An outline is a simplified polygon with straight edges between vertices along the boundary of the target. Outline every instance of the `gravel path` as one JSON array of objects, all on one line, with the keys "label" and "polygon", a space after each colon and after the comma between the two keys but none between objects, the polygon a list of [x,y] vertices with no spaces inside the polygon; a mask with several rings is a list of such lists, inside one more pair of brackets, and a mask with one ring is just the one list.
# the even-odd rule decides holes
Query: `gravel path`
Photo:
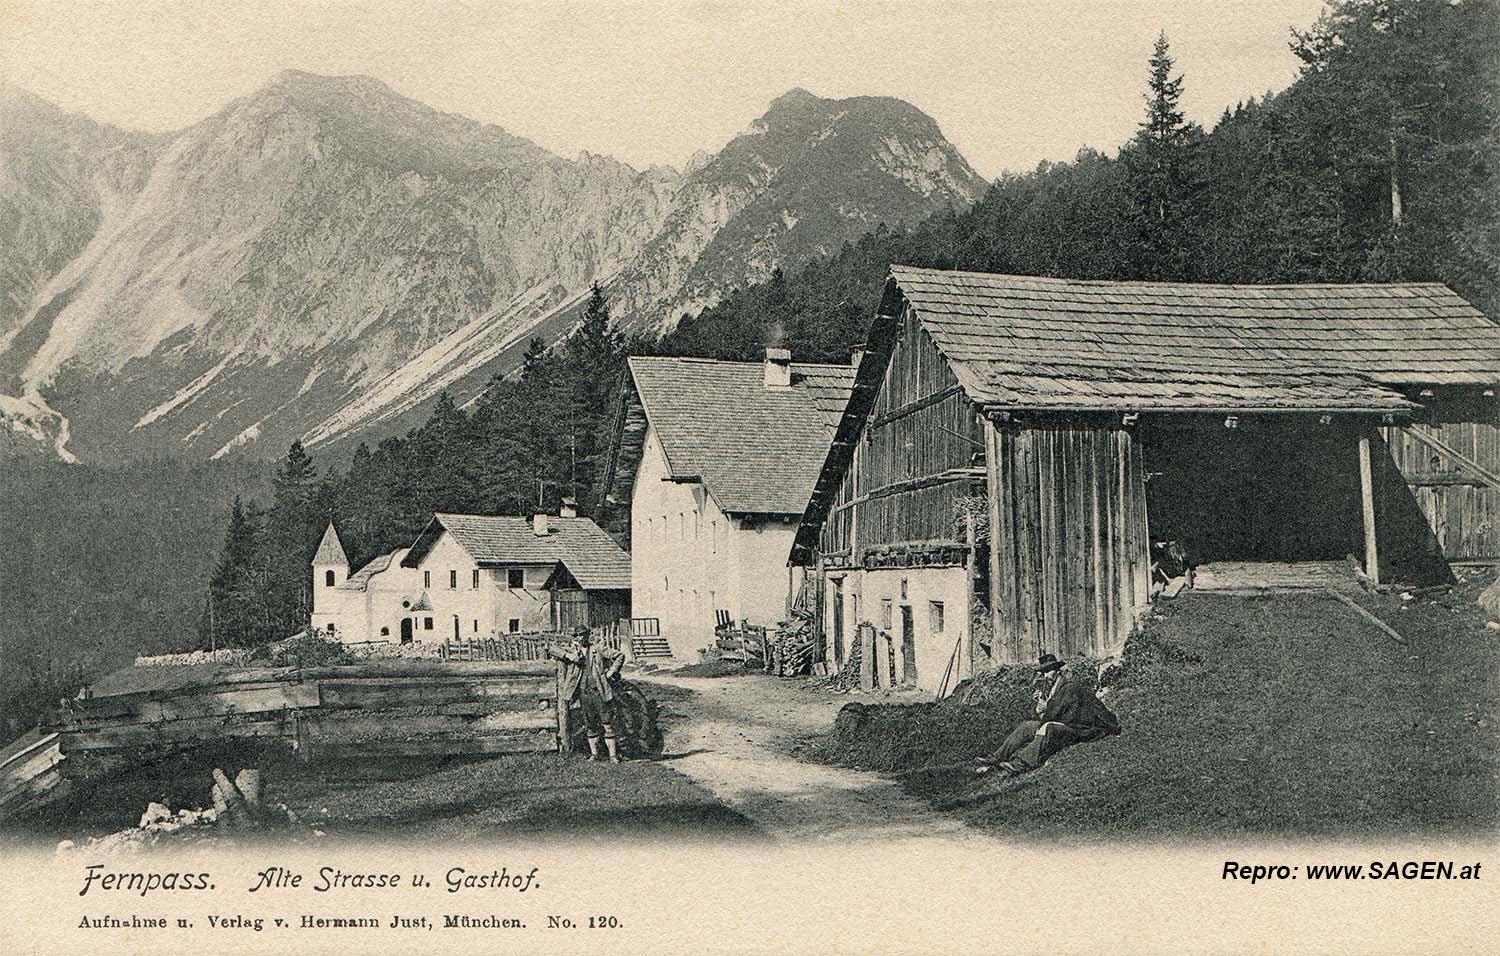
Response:
[{"label": "gravel path", "polygon": [[807,689],[798,683],[760,675],[696,678],[655,673],[632,678],[642,684],[667,688],[661,693],[668,765],[699,783],[778,841],[852,841],[920,838],[989,843],[994,841],[955,817],[941,815],[907,793],[889,776],[802,761],[789,754],[797,743],[830,728],[836,712],[850,698]]}]

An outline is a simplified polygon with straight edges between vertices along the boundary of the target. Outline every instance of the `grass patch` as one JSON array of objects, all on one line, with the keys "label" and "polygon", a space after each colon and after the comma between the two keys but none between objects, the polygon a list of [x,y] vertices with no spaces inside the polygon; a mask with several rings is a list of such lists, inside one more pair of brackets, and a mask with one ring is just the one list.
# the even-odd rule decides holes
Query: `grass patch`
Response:
[{"label": "grass patch", "polygon": [[[315,827],[327,842],[468,842],[477,839],[614,839],[618,840],[763,839],[763,834],[746,818],[718,801],[712,793],[665,764],[634,760],[621,765],[588,762],[583,756],[539,753],[473,758],[392,758],[302,762],[278,749],[257,750],[242,747],[175,755],[111,781],[80,790],[74,796],[22,821],[9,821],[0,836],[0,847],[49,846],[64,838],[80,841],[134,826],[150,801],[162,802],[173,809],[210,806],[211,767],[220,766],[232,775],[241,766],[258,766],[263,772],[263,804],[285,804],[305,825],[297,839],[307,843]],[[236,841],[273,842],[286,837],[278,832],[235,832]]]},{"label": "grass patch", "polygon": [[709,678],[736,676],[760,672],[759,667],[752,669],[741,661],[722,658],[691,664],[672,670],[671,674],[675,676]]},{"label": "grass patch", "polygon": [[1017,693],[1021,676],[996,678],[977,702],[845,707],[832,734],[813,745],[813,755],[833,763],[899,771],[908,790],[986,830],[1018,837],[1045,836],[1089,840],[1125,835],[1154,839],[1235,835],[1378,837],[1493,834],[1500,817],[1500,738],[1494,718],[1500,691],[1500,639],[1471,600],[1482,582],[1474,582],[1443,599],[1403,608],[1398,598],[1364,596],[1360,600],[1409,639],[1398,645],[1329,597],[1316,594],[1251,597],[1195,595],[1162,606],[1128,647],[1123,666],[1106,674],[1106,700],[1122,721],[1122,735],[1068,749],[1039,771],[1011,780],[974,777],[964,763],[998,744],[1015,722],[1029,715],[1029,697]]},{"label": "grass patch", "polygon": [[267,792],[334,838],[461,843],[484,838],[679,840],[687,838],[762,839],[762,835],[746,818],[719,802],[712,793],[669,767],[648,761],[633,761],[620,765],[593,763],[577,755],[523,754],[472,760],[394,760],[375,765],[347,762],[278,775]]}]

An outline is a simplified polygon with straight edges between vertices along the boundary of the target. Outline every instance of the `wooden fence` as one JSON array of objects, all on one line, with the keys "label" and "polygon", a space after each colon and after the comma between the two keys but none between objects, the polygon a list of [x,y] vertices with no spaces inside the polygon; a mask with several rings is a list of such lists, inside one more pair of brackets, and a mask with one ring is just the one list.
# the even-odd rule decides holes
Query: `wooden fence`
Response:
[{"label": "wooden fence", "polygon": [[768,645],[768,629],[763,626],[745,624],[739,626],[729,625],[716,628],[716,644],[721,658],[743,661],[747,663],[756,662],[763,663],[769,660]]},{"label": "wooden fence", "polygon": [[[450,661],[546,661],[548,644],[566,644],[572,641],[571,634],[553,634],[516,634],[493,637],[448,640],[439,646],[439,658]],[[656,619],[621,619],[590,628],[592,639],[598,645],[623,652],[629,660],[636,660],[636,638],[640,631],[649,632],[641,636],[657,639],[662,644]],[[645,648],[645,656],[653,656],[654,646]],[[668,656],[657,652],[654,656]]]},{"label": "wooden fence", "polygon": [[120,694],[72,701],[56,732],[63,777],[74,779],[111,773],[145,760],[228,740],[284,743],[305,758],[488,754],[557,750],[560,738],[556,664],[539,660],[496,663],[395,660],[303,669],[240,669],[208,685]]},{"label": "wooden fence", "polygon": [[447,641],[439,647],[440,659],[454,661],[538,661],[547,659],[547,648],[550,641],[547,637],[511,635],[489,638],[475,638]]}]

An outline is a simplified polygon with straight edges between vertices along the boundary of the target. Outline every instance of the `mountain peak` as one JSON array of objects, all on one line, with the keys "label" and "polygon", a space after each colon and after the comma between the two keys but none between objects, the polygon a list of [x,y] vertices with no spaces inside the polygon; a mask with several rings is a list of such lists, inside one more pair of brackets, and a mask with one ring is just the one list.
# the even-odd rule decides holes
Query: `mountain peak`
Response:
[{"label": "mountain peak", "polygon": [[361,74],[328,75],[293,69],[286,69],[273,74],[265,88],[287,91],[304,91],[322,93],[339,93],[374,94],[406,99],[398,94],[386,83],[372,76]]},{"label": "mountain peak", "polygon": [[823,102],[821,98],[801,87],[794,87],[771,101],[768,108],[768,112],[781,110],[805,108]]}]

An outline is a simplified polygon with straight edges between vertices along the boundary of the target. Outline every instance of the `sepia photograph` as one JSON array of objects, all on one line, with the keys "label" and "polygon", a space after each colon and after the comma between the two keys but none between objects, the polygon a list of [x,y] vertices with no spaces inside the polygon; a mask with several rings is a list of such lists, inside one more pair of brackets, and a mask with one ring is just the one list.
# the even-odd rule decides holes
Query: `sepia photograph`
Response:
[{"label": "sepia photograph", "polygon": [[0,0],[0,848],[8,953],[247,953],[1476,953],[1500,933],[1500,0],[1068,0],[449,2],[406,0]]}]

